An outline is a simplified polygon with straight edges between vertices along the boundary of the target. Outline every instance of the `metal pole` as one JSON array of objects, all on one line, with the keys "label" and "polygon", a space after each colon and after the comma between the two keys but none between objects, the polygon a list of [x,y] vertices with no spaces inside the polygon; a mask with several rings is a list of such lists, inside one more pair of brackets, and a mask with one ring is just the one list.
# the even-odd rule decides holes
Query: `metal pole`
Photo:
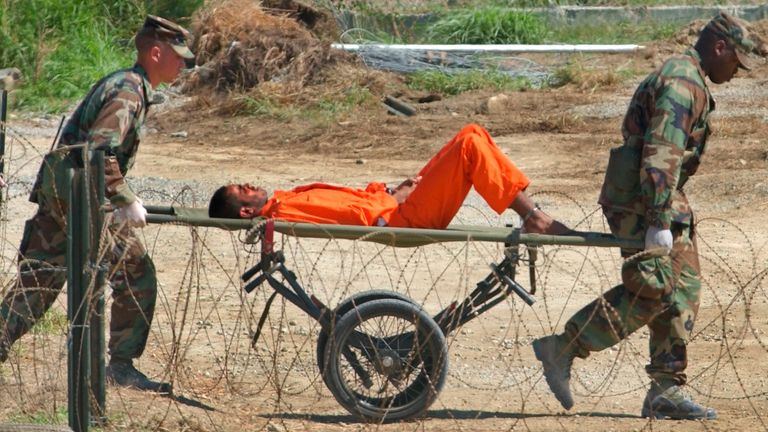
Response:
[{"label": "metal pole", "polygon": [[547,45],[525,44],[354,44],[332,43],[332,48],[350,51],[368,51],[372,50],[398,52],[418,51],[441,52],[456,52],[465,54],[488,53],[529,53],[533,52],[544,53],[585,52],[589,53],[600,52],[613,53],[638,51],[645,47],[641,45],[631,44],[559,44]]},{"label": "metal pole", "polygon": [[[6,134],[7,105],[8,94],[7,90],[3,89],[0,96],[0,177],[4,177],[5,152]],[[4,200],[3,188],[0,188],[0,204],[2,204]]]},{"label": "metal pole", "polygon": [[[0,176],[4,176],[5,146],[7,114],[8,94],[14,87],[16,83],[21,77],[21,72],[16,68],[7,68],[5,69],[0,69],[0,154]],[[3,194],[1,189],[0,192],[0,203],[3,203]]]},{"label": "metal pole", "polygon": [[[309,223],[275,221],[275,231],[292,236],[312,238],[330,238],[355,240],[365,237],[365,241],[371,241],[399,247],[414,247],[438,242],[459,241],[481,241],[505,243],[511,245],[523,244],[531,246],[540,245],[615,247],[634,249],[644,249],[643,240],[617,238],[611,234],[596,232],[584,232],[576,231],[568,235],[554,235],[523,233],[518,229],[502,229],[491,227],[449,225],[446,229],[435,229],[378,227],[328,224],[320,225]],[[266,219],[227,219],[211,218],[199,212],[178,213],[174,207],[146,206],[149,213],[147,217],[147,223],[178,223],[196,226],[215,227],[232,230],[237,229],[250,229],[262,222]]]},{"label": "metal pole", "polygon": [[104,215],[105,184],[104,173],[104,151],[94,151],[90,160],[90,212],[94,236],[91,237],[90,248],[90,264],[96,271],[96,284],[91,301],[92,312],[90,322],[91,364],[91,392],[93,396],[92,407],[92,422],[96,425],[103,425],[106,420],[106,381],[104,312],[107,270],[104,263],[98,262]]},{"label": "metal pole", "polygon": [[85,205],[86,185],[82,169],[77,169],[73,177],[69,169],[67,175],[72,176],[69,196],[70,200],[67,218],[67,256],[68,315],[71,331],[69,342],[68,383],[68,394],[69,424],[74,432],[88,432],[90,423],[89,388],[88,381],[90,373],[90,339],[86,320],[89,308],[84,294],[88,285],[87,258],[89,233],[87,229],[88,209]]}]

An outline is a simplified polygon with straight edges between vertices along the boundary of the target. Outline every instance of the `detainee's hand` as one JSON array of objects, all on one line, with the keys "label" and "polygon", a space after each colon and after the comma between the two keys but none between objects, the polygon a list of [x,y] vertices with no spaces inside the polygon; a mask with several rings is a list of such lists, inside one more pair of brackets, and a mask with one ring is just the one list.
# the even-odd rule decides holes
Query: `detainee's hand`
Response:
[{"label": "detainee's hand", "polygon": [[127,222],[132,227],[145,227],[147,223],[146,222],[147,210],[145,209],[141,200],[137,198],[134,202],[124,207],[119,208],[114,211],[114,218],[117,223],[122,223]]},{"label": "detainee's hand", "polygon": [[522,231],[526,233],[534,233],[554,235],[563,235],[571,233],[572,230],[560,222],[556,220],[541,210],[536,210],[523,225]]},{"label": "detainee's hand", "polygon": [[415,176],[405,180],[398,186],[394,189],[393,196],[399,204],[404,203],[408,197],[415,189],[422,178],[421,176]]}]

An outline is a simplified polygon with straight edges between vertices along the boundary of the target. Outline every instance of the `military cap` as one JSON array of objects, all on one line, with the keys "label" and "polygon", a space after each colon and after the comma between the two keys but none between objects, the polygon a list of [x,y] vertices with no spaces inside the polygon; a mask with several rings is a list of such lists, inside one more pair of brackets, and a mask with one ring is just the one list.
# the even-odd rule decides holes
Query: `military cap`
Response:
[{"label": "military cap", "polygon": [[194,55],[187,44],[190,36],[189,31],[177,24],[158,16],[148,15],[145,20],[144,24],[138,32],[136,36],[145,36],[169,43],[174,50],[182,57],[186,59],[193,59]]},{"label": "military cap", "polygon": [[747,61],[749,53],[753,51],[756,43],[749,39],[749,35],[743,23],[732,16],[721,10],[703,29],[709,31],[718,36],[722,37],[729,42],[734,48],[739,61],[739,66],[746,70],[750,70],[750,66]]}]

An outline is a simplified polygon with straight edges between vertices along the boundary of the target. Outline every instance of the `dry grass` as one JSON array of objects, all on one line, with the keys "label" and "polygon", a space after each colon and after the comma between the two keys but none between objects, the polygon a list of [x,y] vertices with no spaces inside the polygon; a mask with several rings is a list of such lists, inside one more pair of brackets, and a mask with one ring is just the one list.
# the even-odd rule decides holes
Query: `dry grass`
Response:
[{"label": "dry grass", "polygon": [[295,20],[289,18],[267,14],[258,3],[251,0],[225,0],[209,4],[198,13],[193,22],[192,30],[195,35],[194,50],[197,54],[196,62],[207,72],[198,74],[188,83],[188,87],[212,86],[220,90],[247,90],[268,82],[277,83],[289,92],[300,89],[327,63],[331,61],[330,45],[322,42]]},{"label": "dry grass", "polygon": [[284,10],[268,9],[251,0],[219,0],[206,6],[193,18],[192,31],[195,36],[194,48],[197,55],[196,61],[199,66],[184,82],[185,91],[197,93],[199,97],[195,107],[212,111],[222,115],[252,114],[255,108],[259,115],[276,115],[282,118],[305,108],[337,110],[340,105],[348,106],[361,98],[355,92],[382,97],[392,85],[401,81],[391,74],[368,69],[353,54],[333,49],[309,28],[304,15],[286,14]]}]

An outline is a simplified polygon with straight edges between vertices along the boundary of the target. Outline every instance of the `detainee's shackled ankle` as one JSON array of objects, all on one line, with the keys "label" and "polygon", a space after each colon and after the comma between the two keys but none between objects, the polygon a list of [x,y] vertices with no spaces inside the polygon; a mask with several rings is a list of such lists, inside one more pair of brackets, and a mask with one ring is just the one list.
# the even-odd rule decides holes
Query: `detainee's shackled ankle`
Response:
[{"label": "detainee's shackled ankle", "polygon": [[533,219],[537,212],[541,212],[541,207],[536,203],[534,203],[534,206],[522,217],[521,221],[521,228],[524,228],[527,223]]}]

